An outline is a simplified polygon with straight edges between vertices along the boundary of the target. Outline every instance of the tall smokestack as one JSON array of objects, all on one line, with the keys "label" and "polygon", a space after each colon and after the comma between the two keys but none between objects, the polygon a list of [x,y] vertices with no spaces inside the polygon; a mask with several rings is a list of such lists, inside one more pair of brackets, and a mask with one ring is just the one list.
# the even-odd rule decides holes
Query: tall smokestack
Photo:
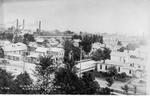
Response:
[{"label": "tall smokestack", "polygon": [[19,26],[18,19],[16,21],[16,28],[17,30]]},{"label": "tall smokestack", "polygon": [[39,21],[39,32],[41,32],[41,21]]},{"label": "tall smokestack", "polygon": [[24,18],[23,20],[22,30],[23,29],[24,31],[25,22]]}]

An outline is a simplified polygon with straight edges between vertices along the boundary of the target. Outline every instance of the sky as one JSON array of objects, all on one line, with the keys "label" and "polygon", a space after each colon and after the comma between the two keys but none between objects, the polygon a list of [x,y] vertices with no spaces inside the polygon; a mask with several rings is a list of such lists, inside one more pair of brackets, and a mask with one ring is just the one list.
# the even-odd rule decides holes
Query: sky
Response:
[{"label": "sky", "polygon": [[101,32],[116,33],[116,32],[125,34],[134,35],[143,35],[143,31],[145,35],[147,35],[149,30],[148,17],[149,16],[148,9],[149,0],[4,0],[3,7],[4,24],[8,26],[15,25],[17,17],[19,19],[19,23],[22,24],[22,20],[25,19],[25,28],[37,29],[38,25],[38,21],[41,20],[42,22],[42,29],[49,30],[59,29],[60,31],[69,30],[77,32],[83,31],[84,32],[92,32],[97,33]]}]

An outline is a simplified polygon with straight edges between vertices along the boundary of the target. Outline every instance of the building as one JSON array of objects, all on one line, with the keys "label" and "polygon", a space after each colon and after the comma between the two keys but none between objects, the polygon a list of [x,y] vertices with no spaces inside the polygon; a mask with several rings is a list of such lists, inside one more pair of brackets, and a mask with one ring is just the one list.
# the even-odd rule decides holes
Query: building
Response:
[{"label": "building", "polygon": [[23,60],[23,56],[19,54],[15,54],[10,53],[6,54],[5,55],[5,59],[8,60],[18,61],[22,61]]},{"label": "building", "polygon": [[33,52],[35,51],[37,47],[39,47],[37,43],[35,42],[29,42],[29,43],[28,47],[29,45],[29,50]]},{"label": "building", "polygon": [[59,43],[55,38],[52,38],[48,39],[49,44],[48,42],[48,44],[53,47],[58,45]]},{"label": "building", "polygon": [[64,49],[55,47],[51,47],[53,48],[50,48],[49,52],[47,53],[53,56],[52,59],[53,57],[54,62],[58,64],[62,64],[63,63],[64,53],[65,52]]},{"label": "building", "polygon": [[49,52],[49,48],[41,47],[37,47],[35,51],[35,53],[37,53],[41,55],[41,56],[45,56],[49,55],[48,50]]},{"label": "building", "polygon": [[7,46],[11,44],[11,42],[7,40],[0,40],[0,47],[2,47]]},{"label": "building", "polygon": [[[77,73],[79,75],[81,71],[81,74],[85,72],[92,71],[96,69],[97,63],[96,61],[89,59],[85,59],[83,60],[78,61],[76,65],[74,65],[78,68],[76,69],[79,69]],[[81,69],[81,70],[80,71],[80,69]]]},{"label": "building", "polygon": [[4,54],[18,54],[23,55],[26,51],[27,53],[27,49],[28,49],[26,45],[22,43],[14,43],[16,44],[11,44],[7,46],[2,47],[4,51]]},{"label": "building", "polygon": [[90,54],[91,54],[97,50],[99,49],[103,50],[105,46],[105,44],[102,44],[98,42],[94,43],[93,42],[92,46]]},{"label": "building", "polygon": [[110,55],[111,55],[111,60],[125,63],[129,60],[130,56],[127,52],[122,52],[112,51]]},{"label": "building", "polygon": [[25,58],[25,62],[32,63],[34,64],[39,63],[40,54],[38,53],[34,53],[30,55],[29,55]]},{"label": "building", "polygon": [[110,60],[106,60],[105,63],[101,62],[98,62],[97,67],[97,71],[100,72],[100,71],[103,72],[108,72],[108,68],[113,67],[115,67],[116,68],[118,73],[123,73],[123,72],[127,74],[129,76],[135,76],[136,77],[140,75],[138,74],[141,74],[140,77],[142,74],[143,73],[141,69],[141,72],[140,69],[135,67],[136,66],[132,66],[132,63],[128,62],[129,63],[118,62]]},{"label": "building", "polygon": [[52,56],[53,62],[57,64],[62,64],[64,56],[64,49],[55,47],[49,48],[39,47],[34,51],[36,52],[32,52],[32,55],[31,53],[28,57],[27,55],[26,62],[34,63],[39,62],[40,57],[43,56],[43,57],[46,56]]}]

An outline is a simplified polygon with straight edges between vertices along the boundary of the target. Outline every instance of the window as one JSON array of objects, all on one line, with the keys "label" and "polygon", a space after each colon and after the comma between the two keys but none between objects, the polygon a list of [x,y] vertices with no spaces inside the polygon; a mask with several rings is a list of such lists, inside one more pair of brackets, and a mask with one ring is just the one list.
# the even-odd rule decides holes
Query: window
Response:
[{"label": "window", "polygon": [[102,69],[102,65],[100,65],[100,69]]},{"label": "window", "polygon": [[107,70],[107,64],[105,67],[105,70]]},{"label": "window", "polygon": [[118,72],[120,72],[120,67],[118,67]]},{"label": "window", "polygon": [[131,74],[131,70],[129,70],[129,74]]}]

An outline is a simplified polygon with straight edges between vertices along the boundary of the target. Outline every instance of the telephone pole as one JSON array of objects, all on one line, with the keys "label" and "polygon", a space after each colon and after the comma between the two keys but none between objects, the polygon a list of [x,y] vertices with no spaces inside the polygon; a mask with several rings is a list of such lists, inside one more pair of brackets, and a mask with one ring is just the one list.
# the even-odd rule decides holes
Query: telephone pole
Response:
[{"label": "telephone pole", "polygon": [[81,66],[82,54],[82,45],[80,48],[80,75],[79,75],[81,78]]}]

